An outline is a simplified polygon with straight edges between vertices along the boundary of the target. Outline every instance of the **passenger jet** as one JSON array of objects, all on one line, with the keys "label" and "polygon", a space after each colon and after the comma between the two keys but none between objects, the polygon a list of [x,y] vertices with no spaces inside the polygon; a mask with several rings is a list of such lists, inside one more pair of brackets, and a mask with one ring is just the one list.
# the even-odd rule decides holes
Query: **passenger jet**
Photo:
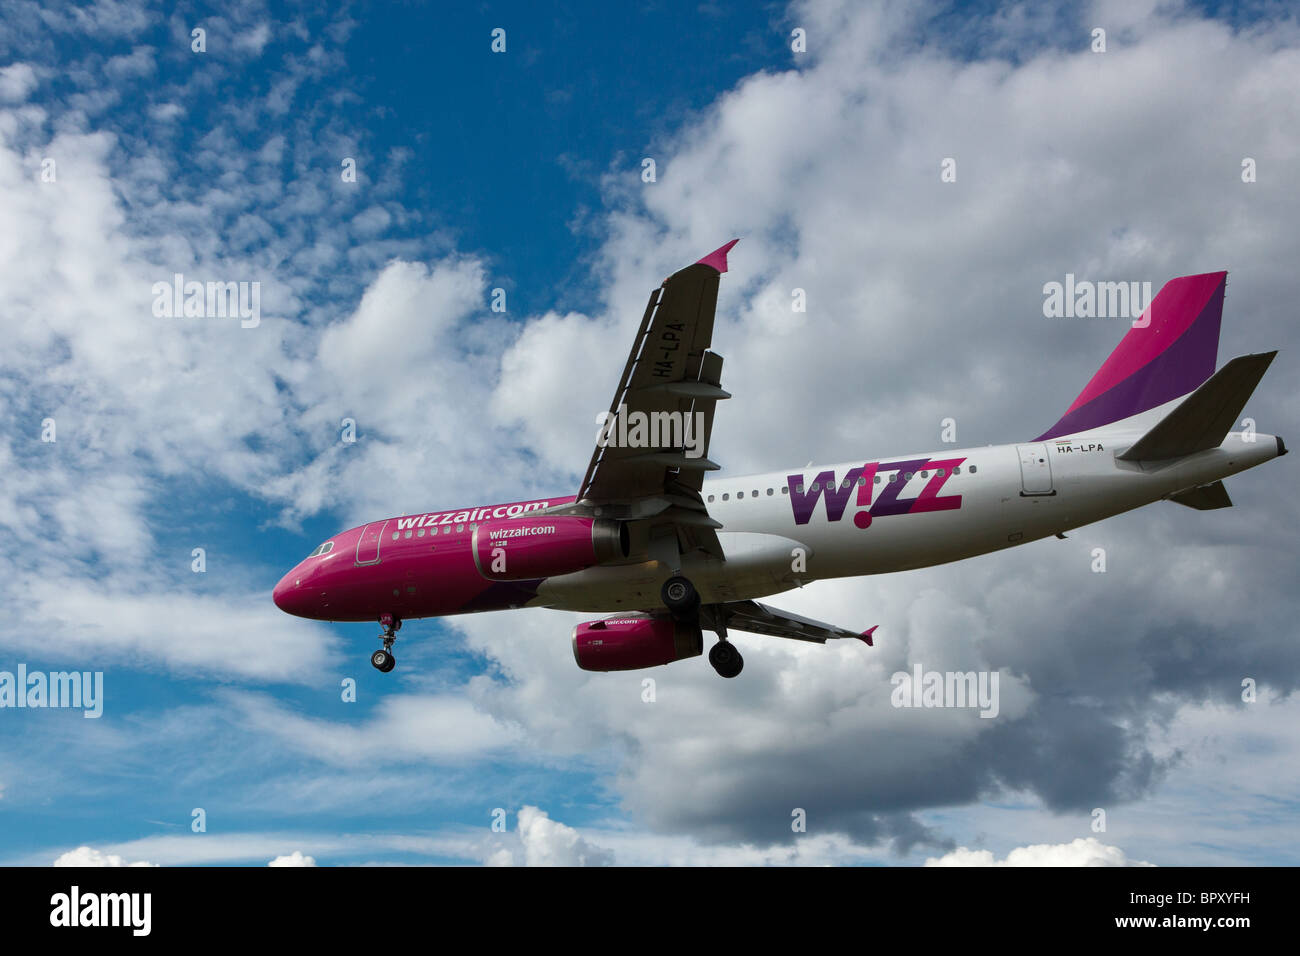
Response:
[{"label": "passenger jet", "polygon": [[756,600],[822,579],[892,572],[951,562],[1045,538],[1161,500],[1203,511],[1232,506],[1222,479],[1287,453],[1282,438],[1232,429],[1276,351],[1237,357],[1215,370],[1227,272],[1182,276],[1166,283],[1056,424],[1035,438],[1002,445],[928,452],[704,479],[720,467],[707,457],[716,403],[731,397],[721,386],[723,359],[711,350],[717,294],[733,241],[670,277],[653,291],[577,494],[443,510],[372,521],[324,541],[278,583],[272,595],[280,609],[300,617],[339,622],[377,621],[384,630],[370,663],[382,672],[392,671],[395,635],[404,620],[533,606],[608,614],[572,629],[572,651],[580,669],[616,672],[658,666],[703,654],[704,630],[717,634],[708,661],[723,678],[740,674],[744,660],[727,635],[733,630],[813,642],[856,637],[871,646],[874,627],[860,633],[776,609]]}]

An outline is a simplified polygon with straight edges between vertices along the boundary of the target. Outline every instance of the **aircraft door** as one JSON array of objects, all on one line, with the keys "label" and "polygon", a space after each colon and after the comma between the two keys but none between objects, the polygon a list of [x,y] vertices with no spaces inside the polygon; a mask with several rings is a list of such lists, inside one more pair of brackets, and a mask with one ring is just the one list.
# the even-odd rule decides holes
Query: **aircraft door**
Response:
[{"label": "aircraft door", "polygon": [[1019,456],[1022,481],[1022,496],[1055,495],[1047,444],[1017,445]]},{"label": "aircraft door", "polygon": [[365,526],[358,540],[355,561],[357,565],[371,565],[380,562],[380,546],[382,542],[384,530],[389,521],[383,522],[374,522]]}]

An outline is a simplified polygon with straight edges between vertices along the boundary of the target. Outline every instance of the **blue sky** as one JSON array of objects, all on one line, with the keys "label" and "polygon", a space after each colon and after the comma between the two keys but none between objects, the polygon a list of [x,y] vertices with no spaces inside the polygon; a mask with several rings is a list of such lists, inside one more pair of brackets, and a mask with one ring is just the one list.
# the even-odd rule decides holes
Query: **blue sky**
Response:
[{"label": "blue sky", "polygon": [[[0,710],[0,862],[262,863],[299,852],[324,865],[374,862],[971,863],[1038,846],[1039,859],[1291,864],[1297,777],[1294,504],[1286,461],[1231,482],[1237,509],[1203,515],[1166,505],[1007,554],[883,579],[817,584],[773,603],[842,624],[869,617],[889,636],[874,659],[748,638],[744,679],[723,684],[698,660],[659,670],[659,702],[642,703],[640,675],[589,675],[574,669],[566,636],[581,616],[541,610],[405,624],[391,676],[367,665],[377,627],[293,621],[269,601],[277,578],[328,535],[373,517],[575,491],[647,293],[668,273],[738,235],[714,336],[736,398],[720,415],[713,457],[732,473],[934,448],[940,419],[956,417],[963,444],[1016,440],[1053,422],[1120,336],[1114,325],[1045,321],[1040,288],[1066,274],[1151,282],[1218,268],[1232,269],[1220,356],[1284,348],[1250,409],[1262,430],[1295,435],[1300,409],[1289,389],[1300,117],[1295,17],[1280,9],[1136,5],[683,4],[350,8],[114,2],[77,7],[4,1],[0,44],[0,215],[14,226],[0,243],[2,444],[0,669],[104,671],[105,713]],[[999,726],[890,710],[888,675],[919,660],[954,668],[997,667],[1016,679]],[[174,275],[262,283],[262,321],[160,319],[150,313],[151,285]],[[1091,547],[1106,546],[1116,573],[1089,573]],[[809,315],[789,317],[793,287],[809,291]],[[790,833],[790,807],[809,809],[809,833]],[[1090,53],[1090,29],[1107,25],[1110,51]],[[956,155],[959,182],[943,187],[937,165]],[[1243,675],[1263,688],[1255,705],[1239,701]],[[340,420],[351,417],[361,440],[339,442]],[[1259,162],[1258,182],[1240,182],[1245,156]],[[506,314],[487,308],[493,288],[506,289]],[[489,828],[496,807],[508,810],[508,832]],[[207,833],[190,832],[193,809],[206,811]],[[193,27],[206,29],[206,52],[191,51]],[[790,50],[795,27],[806,30],[808,52]]]}]

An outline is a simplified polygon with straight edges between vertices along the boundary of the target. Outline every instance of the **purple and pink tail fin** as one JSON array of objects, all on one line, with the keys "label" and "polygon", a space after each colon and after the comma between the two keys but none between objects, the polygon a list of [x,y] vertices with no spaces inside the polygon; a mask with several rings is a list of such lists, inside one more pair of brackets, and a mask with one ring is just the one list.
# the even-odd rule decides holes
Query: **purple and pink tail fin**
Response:
[{"label": "purple and pink tail fin", "polygon": [[1136,416],[1186,395],[1204,383],[1215,371],[1227,272],[1222,271],[1172,279],[1162,287],[1140,319],[1129,331],[1054,427],[1033,440],[1039,441],[1095,429]]}]

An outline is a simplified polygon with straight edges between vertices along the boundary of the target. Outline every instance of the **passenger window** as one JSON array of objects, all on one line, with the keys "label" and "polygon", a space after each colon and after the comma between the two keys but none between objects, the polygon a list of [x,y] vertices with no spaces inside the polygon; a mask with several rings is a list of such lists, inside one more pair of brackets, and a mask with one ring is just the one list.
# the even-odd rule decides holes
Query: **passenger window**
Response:
[{"label": "passenger window", "polygon": [[820,482],[814,482],[811,486],[811,492],[815,493],[820,490]]},{"label": "passenger window", "polygon": [[928,471],[921,471],[920,473],[920,477],[924,479],[929,477],[928,476]]},{"label": "passenger window", "polygon": [[905,481],[910,481],[913,476],[913,472],[906,472],[904,478]]},{"label": "passenger window", "polygon": [[772,488],[768,488],[766,491],[767,496],[772,496],[774,495],[774,491]]},{"label": "passenger window", "polygon": [[961,466],[955,466],[952,470],[953,476],[961,473]]},{"label": "passenger window", "polygon": [[744,492],[740,490],[737,494],[737,499],[743,499],[744,497]]},{"label": "passenger window", "polygon": [[408,529],[405,533],[405,537],[406,539],[410,539],[413,535],[413,534],[412,530]]},{"label": "passenger window", "polygon": [[787,494],[788,496],[789,490],[788,486],[782,486],[781,490],[783,494]]},{"label": "passenger window", "polygon": [[713,503],[715,499],[715,495],[709,495],[707,499],[708,503]]},{"label": "passenger window", "polygon": [[728,501],[729,499],[729,494],[725,493],[721,496],[723,501]]},{"label": "passenger window", "polygon": [[800,484],[796,485],[796,491],[801,494],[804,493],[804,486],[801,482]]},{"label": "passenger window", "polygon": [[865,476],[860,476],[857,481],[857,486],[861,486],[865,485],[866,481]]},{"label": "passenger window", "polygon": [[975,465],[970,465],[968,469],[970,474],[974,474],[978,471]]},{"label": "passenger window", "polygon": [[945,470],[941,468],[936,470],[936,477],[945,477]]},{"label": "passenger window", "polygon": [[758,498],[759,494],[758,490],[753,490],[751,493],[751,497]]},{"label": "passenger window", "polygon": [[424,537],[425,535],[425,531],[423,528],[419,528],[417,532],[417,537]]},{"label": "passenger window", "polygon": [[444,525],[442,533],[445,534],[451,534],[451,525]]},{"label": "passenger window", "polygon": [[392,533],[392,540],[398,540],[400,536],[400,532],[396,531]]},{"label": "passenger window", "polygon": [[877,474],[874,478],[874,484],[878,484],[882,482],[881,476]]},{"label": "passenger window", "polygon": [[456,532],[461,534],[464,530],[466,526],[462,523],[456,525]]}]

